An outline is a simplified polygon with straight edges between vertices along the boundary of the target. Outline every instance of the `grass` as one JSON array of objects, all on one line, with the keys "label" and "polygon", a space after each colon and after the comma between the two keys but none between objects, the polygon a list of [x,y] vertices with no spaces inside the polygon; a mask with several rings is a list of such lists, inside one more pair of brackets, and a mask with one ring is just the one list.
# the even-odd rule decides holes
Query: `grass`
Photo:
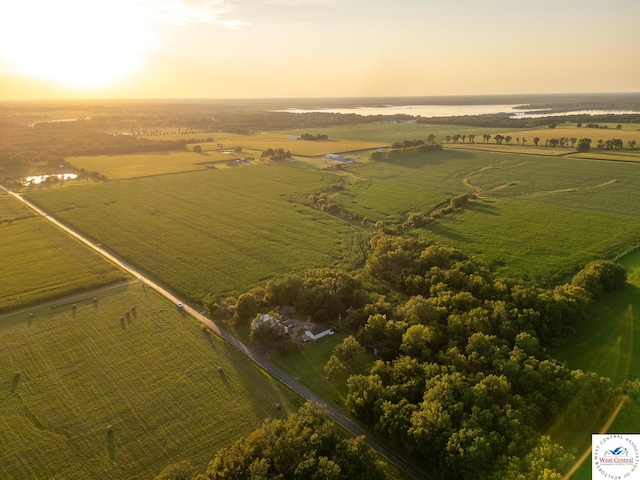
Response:
[{"label": "grass", "polygon": [[[150,478],[168,464],[188,459],[202,472],[215,452],[258,427],[265,417],[282,417],[298,408],[300,400],[237,351],[215,336],[203,333],[198,323],[150,290],[134,285],[120,292],[100,295],[97,303],[78,302],[77,307],[37,310],[32,318],[26,314],[0,320],[0,373],[0,411],[0,436],[3,446],[0,456],[0,477],[5,478]],[[110,424],[114,430],[111,435],[105,430]],[[280,411],[273,406],[281,403]]]},{"label": "grass", "polygon": [[638,242],[638,231],[640,227],[640,219],[623,219],[600,213],[521,202],[508,199],[481,199],[470,203],[463,209],[454,214],[442,217],[438,221],[427,226],[428,235],[442,243],[452,245],[469,254],[477,256],[494,265],[500,274],[530,279],[544,284],[561,282],[567,274],[579,270],[590,260],[605,258],[614,258]]},{"label": "grass", "polygon": [[0,284],[2,288],[0,299],[0,311],[12,309],[61,296],[88,290],[123,280],[127,277],[121,270],[44,219],[38,218],[22,204],[8,195],[0,195],[0,255],[3,259],[3,265],[0,271]]},{"label": "grass", "polygon": [[338,177],[297,162],[287,162],[276,164],[159,176],[98,184],[37,191],[27,195],[65,221],[74,225],[94,239],[183,294],[197,300],[212,292],[238,294],[271,277],[318,267],[341,266],[352,267],[363,262],[362,231],[304,204],[309,193],[342,182]]},{"label": "grass", "polygon": [[347,337],[346,333],[337,332],[333,335],[321,338],[316,341],[305,344],[293,351],[285,354],[277,350],[269,352],[269,359],[292,377],[299,379],[300,383],[307,387],[326,401],[345,413],[344,404],[348,391],[346,383],[347,379],[350,375],[367,372],[374,359],[373,355],[361,355],[356,360],[352,368],[347,372],[336,374],[328,380],[324,368],[335,347]]},{"label": "grass", "polygon": [[[596,372],[601,375],[609,377],[617,384],[621,384],[626,380],[640,380],[640,328],[638,323],[640,308],[640,248],[619,259],[620,264],[626,268],[628,273],[628,284],[625,289],[605,295],[597,300],[586,321],[573,336],[566,340],[564,344],[549,353],[570,368]],[[640,405],[629,401],[623,407],[610,429],[609,433],[635,433],[640,431]],[[591,463],[588,458],[573,478],[579,480],[591,478]]]}]

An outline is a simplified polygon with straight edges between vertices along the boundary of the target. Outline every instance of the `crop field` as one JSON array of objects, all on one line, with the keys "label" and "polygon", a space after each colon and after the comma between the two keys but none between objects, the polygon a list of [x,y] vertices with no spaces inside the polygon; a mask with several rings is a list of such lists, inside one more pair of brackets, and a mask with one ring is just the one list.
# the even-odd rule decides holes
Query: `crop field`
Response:
[{"label": "crop field", "polygon": [[98,295],[97,304],[89,300],[57,309],[35,310],[33,317],[26,314],[0,319],[0,411],[0,435],[3,447],[0,452],[0,478],[116,479],[129,478],[151,478],[169,464],[188,459],[202,472],[216,451],[256,428],[268,417],[283,417],[299,407],[299,399],[257,367],[248,359],[214,335],[203,332],[197,322],[150,290],[136,283],[119,292]]},{"label": "crop field", "polygon": [[67,222],[76,226],[95,240],[183,294],[198,300],[212,292],[238,294],[268,278],[312,268],[339,265],[350,267],[364,262],[362,246],[364,240],[362,230],[304,204],[308,195],[343,182],[339,177],[298,162],[286,162],[275,164],[168,175],[33,192],[29,197]]},{"label": "crop field", "polygon": [[43,219],[37,217],[21,203],[5,194],[0,194],[0,255],[3,259],[0,271],[0,283],[2,290],[0,297],[0,311],[6,310],[65,295],[87,290],[126,279],[125,273],[103,258]]},{"label": "crop field", "polygon": [[[390,146],[385,142],[350,139],[332,138],[316,141],[295,139],[295,134],[268,134],[235,136],[210,143],[201,143],[204,152],[220,148],[218,143],[222,144],[225,149],[238,147],[255,150],[263,151],[269,148],[289,150],[294,155],[305,156],[309,157],[325,155],[331,153],[340,153],[373,149]],[[313,135],[317,129],[313,129]]]},{"label": "crop field", "polygon": [[298,130],[285,133],[263,133],[252,135],[243,135],[220,132],[208,134],[175,134],[162,136],[163,140],[195,139],[200,140],[213,137],[213,142],[197,142],[205,152],[209,152],[222,149],[232,149],[236,147],[251,150],[263,151],[269,148],[289,150],[293,155],[308,156],[318,156],[330,153],[339,153],[375,149],[381,147],[387,147],[388,143],[375,137],[371,139],[360,139],[350,136],[338,135],[330,136],[328,140],[315,141],[301,140],[295,138],[304,133],[309,133],[314,135],[318,133],[324,133],[326,129],[314,128],[302,131]]},{"label": "crop field", "polygon": [[640,244],[640,210],[640,191],[637,187],[638,164],[550,158],[520,155],[498,155],[485,152],[446,151],[414,156],[387,162],[372,162],[344,167],[350,175],[351,187],[337,194],[335,199],[344,209],[357,212],[369,220],[395,223],[401,221],[408,212],[428,212],[439,203],[461,193],[476,193],[484,199],[473,203],[451,215],[443,216],[422,230],[438,240],[484,258],[495,265],[506,265],[508,274],[525,276],[543,281],[556,281],[571,273],[593,258],[613,258]]},{"label": "crop field", "polygon": [[482,199],[473,201],[457,213],[442,217],[426,227],[430,236],[441,243],[455,246],[465,252],[483,259],[505,274],[527,278],[545,284],[550,282],[555,283],[565,280],[566,275],[581,269],[588,260],[603,258],[614,258],[640,242],[640,218],[620,218],[609,215],[576,209],[545,206],[505,199]]},{"label": "crop field", "polygon": [[183,151],[181,152],[167,152],[148,154],[109,155],[74,157],[70,157],[66,160],[76,168],[90,171],[96,171],[112,180],[158,175],[205,169],[209,166],[223,167],[225,162],[239,157],[236,153],[225,154],[218,152],[204,152],[198,153],[191,151]]},{"label": "crop field", "polygon": [[395,159],[391,161],[369,162],[351,165],[343,169],[349,173],[350,186],[335,196],[335,201],[348,211],[355,212],[373,223],[380,221],[387,223],[397,223],[403,221],[407,213],[412,212],[426,213],[442,202],[448,201],[453,196],[470,191],[469,187],[465,186],[464,180],[471,172],[481,169],[494,162],[494,157],[466,152],[439,151],[426,154]]}]

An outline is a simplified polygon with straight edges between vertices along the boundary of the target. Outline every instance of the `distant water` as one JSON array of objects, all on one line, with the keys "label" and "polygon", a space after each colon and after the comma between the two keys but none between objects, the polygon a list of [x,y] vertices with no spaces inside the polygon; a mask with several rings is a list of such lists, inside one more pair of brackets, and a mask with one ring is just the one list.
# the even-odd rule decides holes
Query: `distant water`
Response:
[{"label": "distant water", "polygon": [[501,113],[510,114],[511,118],[534,118],[546,116],[557,116],[587,114],[593,115],[614,114],[640,114],[640,111],[622,110],[577,110],[558,113],[549,113],[549,109],[527,109],[525,105],[379,105],[375,106],[360,106],[344,108],[329,108],[307,109],[291,108],[283,110],[275,110],[280,112],[301,113],[324,112],[328,113],[355,114],[364,116],[381,115],[395,115],[399,114],[427,118],[440,117],[469,116]]},{"label": "distant water", "polygon": [[309,109],[300,109],[292,108],[280,111],[295,113],[325,112],[329,113],[352,114],[356,114],[364,116],[381,115],[394,115],[398,114],[420,116],[427,118],[453,116],[476,115],[503,113],[515,113],[515,108],[519,105],[380,105],[376,106],[366,106],[343,108]]}]

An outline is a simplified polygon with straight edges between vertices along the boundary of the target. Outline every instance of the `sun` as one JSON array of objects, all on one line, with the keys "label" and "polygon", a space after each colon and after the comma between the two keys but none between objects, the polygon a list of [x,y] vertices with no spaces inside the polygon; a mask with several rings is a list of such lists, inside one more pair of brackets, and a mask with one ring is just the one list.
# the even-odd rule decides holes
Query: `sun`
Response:
[{"label": "sun", "polygon": [[142,66],[145,55],[154,49],[155,37],[143,5],[131,0],[30,0],[4,1],[0,2],[0,59],[11,71],[33,78],[45,79],[75,89],[94,89],[108,86],[125,79]]}]

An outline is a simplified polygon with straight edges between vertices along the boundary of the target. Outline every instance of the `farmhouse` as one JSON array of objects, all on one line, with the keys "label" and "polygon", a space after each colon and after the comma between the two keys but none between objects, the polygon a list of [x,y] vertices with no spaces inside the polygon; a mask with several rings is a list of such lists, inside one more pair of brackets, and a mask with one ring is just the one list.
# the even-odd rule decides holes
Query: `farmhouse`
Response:
[{"label": "farmhouse", "polygon": [[334,330],[330,327],[324,324],[317,324],[312,327],[306,330],[305,329],[305,334],[311,339],[315,341],[316,340],[325,336],[334,334]]}]

